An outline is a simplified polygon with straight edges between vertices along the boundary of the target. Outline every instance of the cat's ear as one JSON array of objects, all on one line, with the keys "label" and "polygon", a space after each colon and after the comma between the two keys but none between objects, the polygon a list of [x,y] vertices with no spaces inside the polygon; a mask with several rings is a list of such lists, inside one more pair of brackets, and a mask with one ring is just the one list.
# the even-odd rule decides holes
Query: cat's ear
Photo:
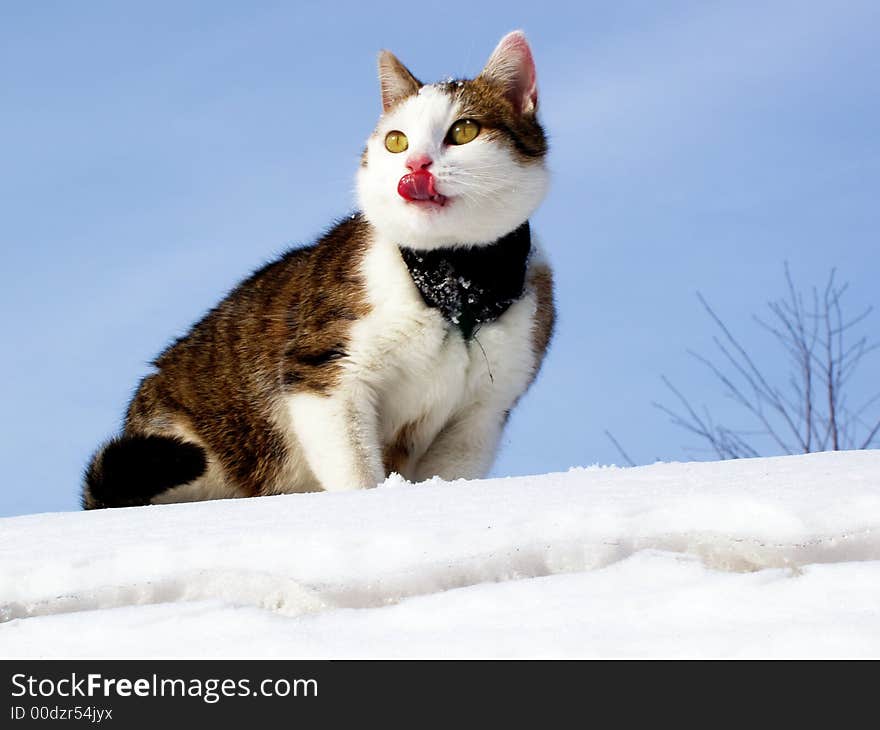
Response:
[{"label": "cat's ear", "polygon": [[536,70],[532,54],[524,33],[519,29],[508,34],[501,40],[489,59],[480,76],[501,86],[516,111],[523,114],[534,114],[537,109],[537,91]]},{"label": "cat's ear", "polygon": [[394,54],[387,50],[382,50],[378,58],[378,68],[382,99],[383,111],[387,111],[393,106],[406,97],[417,94],[422,85],[400,61]]}]

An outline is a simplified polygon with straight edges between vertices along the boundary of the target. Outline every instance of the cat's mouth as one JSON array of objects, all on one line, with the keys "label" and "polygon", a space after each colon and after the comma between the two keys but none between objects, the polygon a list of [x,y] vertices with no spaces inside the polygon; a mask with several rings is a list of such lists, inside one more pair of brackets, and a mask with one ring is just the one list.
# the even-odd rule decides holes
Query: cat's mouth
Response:
[{"label": "cat's mouth", "polygon": [[407,202],[431,206],[444,206],[449,199],[437,191],[435,187],[435,178],[428,170],[418,170],[401,177],[397,189],[400,196]]}]

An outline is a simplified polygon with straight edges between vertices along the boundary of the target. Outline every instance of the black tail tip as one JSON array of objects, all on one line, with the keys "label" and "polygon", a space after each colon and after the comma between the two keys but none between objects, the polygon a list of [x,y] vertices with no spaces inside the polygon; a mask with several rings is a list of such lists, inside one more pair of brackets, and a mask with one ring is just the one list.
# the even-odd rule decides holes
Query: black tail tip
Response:
[{"label": "black tail tip", "polygon": [[169,488],[185,484],[201,476],[207,468],[206,452],[199,446],[171,436],[143,435],[124,435],[111,440],[94,455],[85,473],[82,500],[83,509],[136,506],[149,504],[151,499]]}]

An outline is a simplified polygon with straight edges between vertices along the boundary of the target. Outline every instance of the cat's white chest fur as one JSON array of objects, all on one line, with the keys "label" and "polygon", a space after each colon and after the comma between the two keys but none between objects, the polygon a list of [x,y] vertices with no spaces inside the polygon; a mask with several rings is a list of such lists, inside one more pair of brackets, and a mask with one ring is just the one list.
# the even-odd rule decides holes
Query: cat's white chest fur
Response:
[{"label": "cat's white chest fur", "polygon": [[[352,327],[341,386],[330,396],[299,394],[291,397],[289,410],[303,449],[314,452],[309,464],[337,463],[338,469],[320,480],[341,489],[369,486],[384,477],[384,465],[376,459],[390,450],[400,458],[393,467],[409,479],[419,480],[435,476],[481,476],[489,469],[508,411],[526,388],[534,370],[535,358],[531,345],[536,296],[529,290],[498,319],[481,327],[474,338],[466,342],[456,327],[450,325],[437,310],[425,305],[395,244],[378,238],[373,241],[361,265],[371,312]],[[344,421],[357,425],[358,432],[345,435],[361,445],[362,459],[345,465],[331,428],[319,426],[329,413],[337,414]]]},{"label": "cat's white chest fur", "polygon": [[372,312],[354,328],[349,358],[354,376],[369,383],[375,389],[379,436],[384,446],[393,442],[403,430],[409,452],[405,476],[423,478],[434,476],[419,466],[422,458],[444,429],[452,427],[462,418],[504,421],[509,408],[527,385],[533,366],[530,338],[535,299],[528,293],[497,320],[480,328],[475,339],[466,342],[456,327],[450,325],[437,310],[425,305],[396,246],[380,239],[375,241],[364,261],[363,270]]}]

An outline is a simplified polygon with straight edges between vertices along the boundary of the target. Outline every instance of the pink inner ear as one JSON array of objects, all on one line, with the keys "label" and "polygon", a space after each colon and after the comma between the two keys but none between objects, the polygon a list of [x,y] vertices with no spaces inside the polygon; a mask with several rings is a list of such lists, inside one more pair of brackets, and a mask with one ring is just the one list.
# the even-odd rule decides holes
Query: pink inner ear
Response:
[{"label": "pink inner ear", "polygon": [[516,109],[522,113],[533,112],[537,107],[537,87],[535,63],[528,43],[522,31],[514,31],[503,38],[489,60],[484,73],[506,85],[508,97]]}]

